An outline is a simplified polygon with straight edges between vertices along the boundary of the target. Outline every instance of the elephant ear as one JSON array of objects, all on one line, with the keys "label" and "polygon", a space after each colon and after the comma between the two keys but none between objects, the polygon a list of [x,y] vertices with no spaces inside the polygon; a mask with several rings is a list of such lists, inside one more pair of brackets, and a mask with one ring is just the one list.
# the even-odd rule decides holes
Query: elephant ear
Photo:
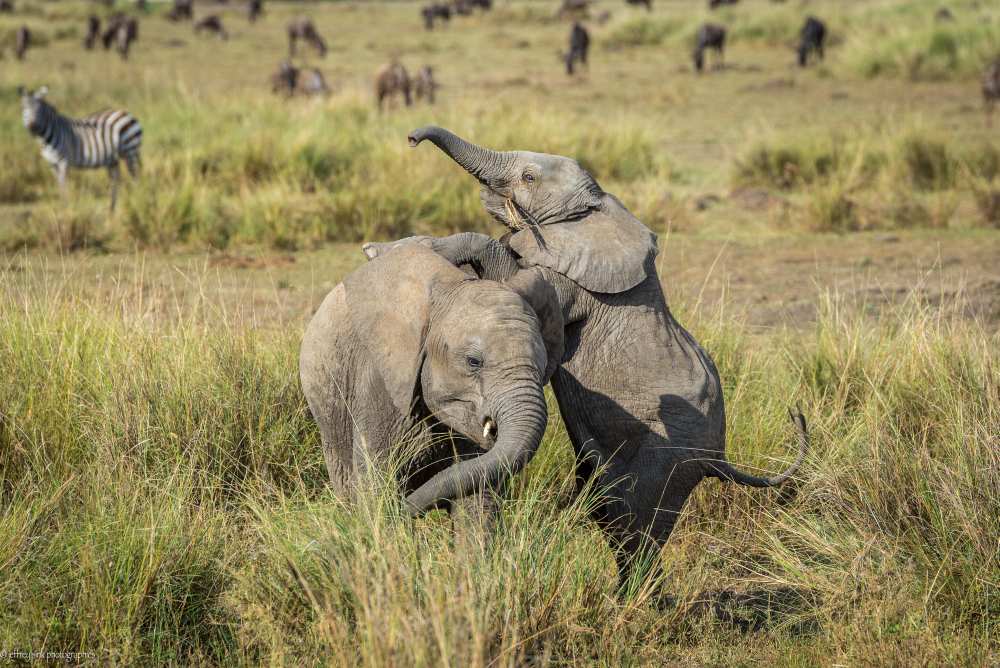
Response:
[{"label": "elephant ear", "polygon": [[543,225],[535,229],[541,238],[540,244],[532,230],[524,229],[510,236],[508,244],[527,263],[546,267],[566,276],[587,290],[600,293],[620,293],[635,287],[654,271],[653,260],[658,252],[656,235],[634,216],[614,197],[606,194],[601,208],[576,221]]},{"label": "elephant ear", "polygon": [[417,394],[420,370],[424,359],[424,342],[429,320],[432,293],[436,284],[445,275],[457,273],[460,281],[465,275],[431,250],[418,244],[407,244],[392,249],[351,273],[344,281],[346,302],[354,336],[363,343],[367,357],[362,364],[380,377],[396,408],[404,415],[410,415]]},{"label": "elephant ear", "polygon": [[518,293],[532,308],[540,323],[541,333],[547,353],[547,361],[542,384],[546,384],[562,361],[564,353],[564,319],[558,296],[554,287],[546,280],[537,268],[529,268],[516,273],[503,284]]}]

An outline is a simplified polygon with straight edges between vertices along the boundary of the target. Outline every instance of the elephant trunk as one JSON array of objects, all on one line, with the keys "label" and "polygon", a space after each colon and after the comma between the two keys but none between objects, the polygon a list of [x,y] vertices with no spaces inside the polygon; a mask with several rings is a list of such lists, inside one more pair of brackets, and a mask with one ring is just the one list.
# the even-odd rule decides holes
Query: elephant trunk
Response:
[{"label": "elephant trunk", "polygon": [[504,165],[507,161],[504,153],[485,148],[468,142],[447,130],[436,126],[427,126],[412,131],[408,136],[409,146],[415,147],[424,140],[429,140],[453,160],[482,183],[487,184],[502,174]]},{"label": "elephant trunk", "polygon": [[509,399],[497,403],[495,419],[498,434],[496,444],[486,453],[475,458],[456,463],[436,475],[407,496],[406,503],[410,515],[415,516],[434,508],[440,501],[457,499],[499,482],[504,476],[519,473],[531,459],[539,447],[547,422],[547,409],[542,389],[536,382],[508,394]]}]

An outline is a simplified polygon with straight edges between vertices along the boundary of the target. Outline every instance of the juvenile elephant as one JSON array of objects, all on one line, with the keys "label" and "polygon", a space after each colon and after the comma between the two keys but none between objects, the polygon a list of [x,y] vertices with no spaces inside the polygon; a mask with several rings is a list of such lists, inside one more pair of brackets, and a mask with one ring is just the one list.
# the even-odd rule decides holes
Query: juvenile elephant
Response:
[{"label": "juvenile elephant", "polygon": [[536,452],[546,426],[547,414],[543,388],[563,353],[563,324],[555,292],[536,272],[520,272],[505,284],[476,279],[425,247],[410,245],[389,252],[355,271],[327,295],[306,330],[300,352],[300,378],[311,412],[319,426],[330,480],[337,493],[347,497],[370,463],[384,462],[405,447],[415,447],[416,455],[404,462],[399,481],[413,514],[468,497],[486,511],[495,498],[482,492],[499,488],[507,476],[520,471]]},{"label": "juvenile elephant", "polygon": [[[442,128],[426,127],[409,134],[412,147],[429,139],[481,183],[481,200],[488,213],[511,230],[502,244],[483,234],[464,233],[441,239],[421,239],[453,264],[471,264],[481,276],[499,281],[526,270],[539,271],[556,290],[565,325],[565,354],[552,379],[553,390],[576,453],[578,487],[597,475],[597,488],[607,492],[593,514],[613,545],[623,583],[638,564],[648,565],[669,536],[688,496],[703,478],[710,477],[755,487],[777,486],[793,475],[803,460],[807,446],[806,424],[800,413],[792,416],[800,439],[797,459],[786,471],[774,477],[756,477],[737,470],[725,460],[725,415],[720,377],[711,358],[675,319],[668,308],[654,264],[657,237],[600,186],[576,161],[565,157],[522,151],[494,151],[467,142]],[[395,244],[365,244],[367,257],[376,257]]]}]

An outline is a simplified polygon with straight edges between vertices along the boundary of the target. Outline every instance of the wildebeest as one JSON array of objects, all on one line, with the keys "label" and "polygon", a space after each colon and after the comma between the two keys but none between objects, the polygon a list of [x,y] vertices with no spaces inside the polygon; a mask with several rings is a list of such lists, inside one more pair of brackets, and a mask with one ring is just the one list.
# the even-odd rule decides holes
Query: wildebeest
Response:
[{"label": "wildebeest", "polygon": [[562,0],[562,2],[556,16],[562,18],[570,16],[584,18],[589,18],[589,6],[593,0]]},{"label": "wildebeest", "polygon": [[652,5],[652,0],[625,0],[626,4],[640,6],[645,6],[648,11],[651,11]]},{"label": "wildebeest", "polygon": [[228,34],[225,29],[221,19],[218,15],[213,14],[204,17],[195,23],[194,30],[197,35],[203,32],[203,31],[214,34],[224,40],[228,39]]},{"label": "wildebeest", "polygon": [[296,89],[299,72],[298,68],[294,67],[290,62],[286,60],[279,65],[278,71],[271,75],[270,80],[273,93],[283,93],[288,96],[293,95]]},{"label": "wildebeest", "polygon": [[693,54],[694,65],[697,72],[702,72],[704,65],[704,52],[708,49],[714,49],[718,55],[718,61],[721,63],[723,59],[726,35],[726,29],[721,25],[710,23],[705,23],[699,29],[696,36],[696,43]]},{"label": "wildebeest", "polygon": [[435,21],[441,21],[446,22],[450,21],[452,11],[449,5],[442,3],[435,3],[424,6],[421,10],[421,15],[424,21],[425,30],[433,30]]},{"label": "wildebeest", "polygon": [[425,64],[417,73],[413,81],[415,96],[417,100],[425,99],[429,104],[434,104],[436,95],[436,91],[439,85],[435,79],[433,67]]},{"label": "wildebeest", "polygon": [[263,11],[262,7],[263,3],[262,0],[250,0],[247,6],[248,21],[253,23],[262,15]]},{"label": "wildebeest", "polygon": [[296,92],[309,96],[324,96],[329,95],[330,90],[321,71],[315,68],[305,68],[299,71],[296,88]]},{"label": "wildebeest", "polygon": [[708,5],[709,9],[715,9],[722,6],[738,4],[739,0],[710,0]]},{"label": "wildebeest", "polygon": [[411,93],[411,80],[404,66],[396,60],[383,66],[376,72],[374,86],[376,101],[379,109],[383,109],[383,103],[388,101],[393,96],[400,93],[403,97],[406,106],[410,106],[412,102]]},{"label": "wildebeest", "polygon": [[92,50],[100,34],[100,28],[101,24],[100,20],[97,16],[92,14],[87,18],[87,31],[84,42],[84,48],[88,50]]},{"label": "wildebeest", "polygon": [[297,45],[299,39],[303,39],[317,50],[320,57],[325,57],[327,50],[326,44],[311,20],[307,18],[301,17],[290,22],[287,26],[287,31],[289,42],[289,52],[290,56],[295,57]]},{"label": "wildebeest", "polygon": [[805,67],[808,63],[809,54],[814,51],[821,61],[825,55],[823,49],[827,30],[825,24],[819,19],[813,16],[808,16],[800,32],[800,44],[798,48],[798,63],[800,67]]},{"label": "wildebeest", "polygon": [[22,25],[17,30],[15,36],[15,47],[14,51],[15,55],[18,60],[24,60],[27,51],[31,46],[32,37],[30,31],[27,26]]},{"label": "wildebeest", "polygon": [[0,13],[13,13],[14,7],[12,0],[0,0]]},{"label": "wildebeest", "polygon": [[565,56],[566,69],[568,75],[574,74],[574,66],[577,61],[587,67],[587,56],[589,48],[590,38],[588,33],[581,23],[575,21],[571,28],[569,39],[569,51]]},{"label": "wildebeest", "polygon": [[174,0],[173,6],[167,16],[170,21],[193,20],[193,0]]},{"label": "wildebeest", "polygon": [[466,16],[472,14],[475,9],[480,9],[484,11],[489,11],[492,7],[492,0],[453,0],[453,9],[456,14]]},{"label": "wildebeest", "polygon": [[988,126],[992,126],[992,115],[997,101],[1000,100],[1000,58],[998,58],[987,66],[983,74],[982,83],[982,91]]},{"label": "wildebeest", "polygon": [[131,46],[138,36],[138,21],[134,18],[119,13],[112,16],[108,21],[101,37],[103,46],[107,51],[113,44],[123,60],[127,58]]}]

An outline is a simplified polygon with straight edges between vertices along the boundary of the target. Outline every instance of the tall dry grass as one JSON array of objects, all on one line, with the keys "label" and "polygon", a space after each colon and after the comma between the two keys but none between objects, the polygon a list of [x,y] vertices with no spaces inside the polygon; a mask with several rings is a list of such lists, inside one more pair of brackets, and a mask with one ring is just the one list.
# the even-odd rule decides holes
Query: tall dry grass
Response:
[{"label": "tall dry grass", "polygon": [[[207,306],[193,313],[154,317],[157,297],[142,285],[117,287],[104,308],[78,296],[70,277],[50,280],[46,294],[27,298],[6,290],[0,310],[0,393],[0,645],[93,653],[99,662],[209,664],[460,665],[712,663],[843,663],[985,665],[997,657],[1000,565],[1000,381],[996,337],[963,320],[909,304],[873,322],[834,299],[824,299],[811,332],[756,335],[717,314],[679,309],[718,362],[728,400],[730,459],[752,469],[776,470],[791,456],[785,407],[797,401],[810,420],[814,446],[797,480],[779,491],[764,492],[707,482],[698,489],[663,555],[665,578],[618,599],[613,557],[585,512],[599,490],[575,498],[571,455],[564,429],[554,418],[539,455],[519,479],[492,541],[453,531],[446,516],[405,521],[392,486],[378,485],[349,508],[326,492],[318,437],[296,384],[298,326],[254,331]],[[652,586],[659,584],[676,598],[662,610],[652,604]]]}]

